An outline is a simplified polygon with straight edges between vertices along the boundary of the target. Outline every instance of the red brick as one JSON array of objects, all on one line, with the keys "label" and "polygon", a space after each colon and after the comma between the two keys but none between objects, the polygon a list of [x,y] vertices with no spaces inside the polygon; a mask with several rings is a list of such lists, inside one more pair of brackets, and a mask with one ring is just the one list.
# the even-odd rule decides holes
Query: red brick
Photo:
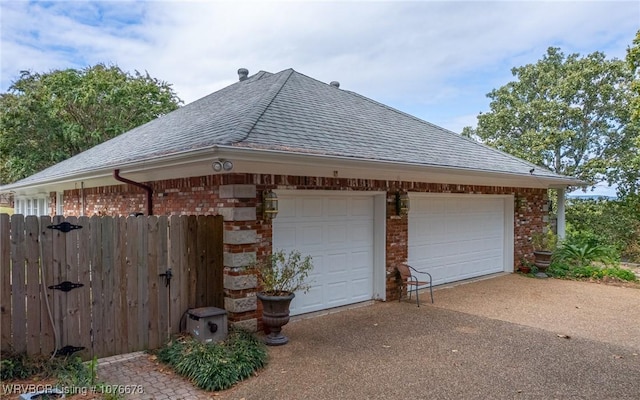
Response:
[{"label": "red brick", "polygon": [[[262,220],[262,191],[285,186],[289,189],[306,190],[326,190],[387,191],[386,240],[387,300],[397,299],[398,294],[394,268],[397,263],[407,261],[408,221],[406,216],[397,217],[395,207],[395,195],[398,190],[413,192],[440,193],[498,194],[516,195],[522,199],[520,207],[516,207],[514,214],[514,269],[518,266],[522,259],[532,260],[531,232],[543,230],[543,207],[547,200],[547,193],[545,189],[522,188],[396,181],[279,175],[245,174],[224,174],[144,183],[153,187],[153,213],[157,215],[185,214],[215,215],[220,207],[256,207],[258,221],[225,222],[225,230],[244,229],[255,229],[257,233],[257,243],[244,245],[225,245],[225,251],[234,252],[255,251],[259,262],[272,252],[272,222]],[[124,184],[105,187],[87,188],[82,191],[83,200],[79,189],[64,191],[64,215],[80,215],[83,202],[85,215],[127,215],[134,212],[146,213],[146,192],[136,187]],[[256,199],[219,199],[219,184],[255,184],[257,189]],[[248,315],[232,315],[231,320],[248,319]],[[51,195],[52,212],[55,210],[55,194]],[[248,293],[228,293],[229,296],[244,296]],[[261,308],[250,318],[261,317]],[[239,273],[225,268],[225,273]]]}]

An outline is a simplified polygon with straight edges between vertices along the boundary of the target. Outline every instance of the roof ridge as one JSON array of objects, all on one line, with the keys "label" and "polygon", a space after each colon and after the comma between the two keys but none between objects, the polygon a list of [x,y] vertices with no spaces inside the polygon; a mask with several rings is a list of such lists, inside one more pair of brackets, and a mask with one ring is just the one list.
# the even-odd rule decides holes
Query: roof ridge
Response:
[{"label": "roof ridge", "polygon": [[[229,137],[236,137],[236,134],[241,138],[227,144],[244,142],[249,136],[254,127],[267,110],[273,101],[280,92],[293,73],[293,69],[289,68],[269,76],[264,77],[264,79],[268,79],[274,76],[280,75],[267,91],[247,115],[242,122],[239,123],[237,127],[235,127]],[[260,76],[257,80],[261,80],[264,76]]]},{"label": "roof ridge", "polygon": [[246,82],[250,82],[259,80],[263,78],[267,78],[273,75],[275,75],[274,74],[267,71],[261,70],[260,71],[250,76],[246,79]]},{"label": "roof ridge", "polygon": [[[257,123],[280,92],[295,70],[291,69],[287,69],[263,78],[266,79],[280,75],[265,94],[251,111],[251,112],[246,115],[243,122],[239,123],[237,127],[233,129],[234,134],[238,134],[241,138],[231,143],[239,143],[246,140]],[[236,136],[232,134],[231,137]]]}]

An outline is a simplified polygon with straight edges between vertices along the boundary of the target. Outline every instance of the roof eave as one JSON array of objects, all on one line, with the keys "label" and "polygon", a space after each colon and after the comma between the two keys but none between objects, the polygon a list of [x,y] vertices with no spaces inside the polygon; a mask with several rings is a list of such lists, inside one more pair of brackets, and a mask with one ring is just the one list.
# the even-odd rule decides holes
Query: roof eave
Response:
[{"label": "roof eave", "polygon": [[254,173],[258,171],[265,174],[315,176],[361,179],[369,179],[492,186],[501,186],[543,188],[565,188],[569,186],[584,186],[588,184],[571,177],[508,173],[496,171],[484,171],[453,167],[391,161],[365,159],[330,155],[305,153],[277,150],[218,145],[194,151],[192,150],[145,160],[134,161],[90,171],[33,182],[11,184],[0,188],[4,192],[11,191],[19,194],[40,193],[73,189],[82,186],[89,187],[115,185],[122,184],[113,178],[113,170],[119,168],[122,174],[136,181],[147,182],[158,180],[210,175],[214,173],[210,164],[217,159],[228,159],[234,163],[233,173]]},{"label": "roof eave", "polygon": [[[495,171],[490,171],[395,161],[377,160],[340,156],[295,152],[279,150],[250,148],[233,146],[219,146],[216,153],[218,157],[245,162],[261,163],[263,167],[270,165],[271,169],[238,168],[238,172],[254,173],[258,170],[264,173],[291,175],[291,168],[295,168],[295,175],[377,179],[441,183],[449,183],[479,185],[492,185],[498,182],[503,186],[532,187],[539,188],[565,188],[569,186],[584,186],[588,184],[575,178],[556,175],[550,176],[527,173],[520,174]],[[304,173],[307,167],[312,167],[315,174]]]}]

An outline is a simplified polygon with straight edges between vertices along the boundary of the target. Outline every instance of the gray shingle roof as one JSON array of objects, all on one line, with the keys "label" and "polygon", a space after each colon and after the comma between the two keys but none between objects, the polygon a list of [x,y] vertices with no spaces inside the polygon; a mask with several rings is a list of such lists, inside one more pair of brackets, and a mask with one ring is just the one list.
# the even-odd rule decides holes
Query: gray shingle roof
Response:
[{"label": "gray shingle roof", "polygon": [[[275,74],[261,71],[248,79],[231,85],[29,177],[17,183],[23,185],[70,177],[78,174],[111,167],[118,168],[122,163],[156,159],[172,154],[219,145],[225,145],[375,160],[505,173],[527,174],[534,165],[476,142],[355,93],[337,88],[288,69]],[[560,176],[536,166],[536,176],[558,177]]]}]

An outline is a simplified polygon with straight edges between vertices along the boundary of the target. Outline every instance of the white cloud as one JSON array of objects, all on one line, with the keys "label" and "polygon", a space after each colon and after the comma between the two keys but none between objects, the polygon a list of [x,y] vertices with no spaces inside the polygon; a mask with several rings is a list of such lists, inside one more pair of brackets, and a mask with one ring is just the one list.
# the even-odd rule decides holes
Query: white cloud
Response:
[{"label": "white cloud", "polygon": [[511,67],[534,62],[544,54],[548,46],[561,46],[566,53],[579,52],[583,54],[600,50],[611,56],[623,57],[638,27],[640,5],[636,2],[368,2],[311,3],[291,2],[173,2],[47,3],[2,2],[2,91],[25,69],[44,71],[57,68],[82,67],[100,62],[115,63],[127,70],[147,70],[153,76],[171,83],[185,101],[190,102],[235,81],[237,68],[246,67],[253,73],[263,69],[274,72],[290,68],[325,82],[339,80],[342,88],[355,91],[424,118],[436,114],[453,130],[487,107],[486,92],[509,81]]}]

